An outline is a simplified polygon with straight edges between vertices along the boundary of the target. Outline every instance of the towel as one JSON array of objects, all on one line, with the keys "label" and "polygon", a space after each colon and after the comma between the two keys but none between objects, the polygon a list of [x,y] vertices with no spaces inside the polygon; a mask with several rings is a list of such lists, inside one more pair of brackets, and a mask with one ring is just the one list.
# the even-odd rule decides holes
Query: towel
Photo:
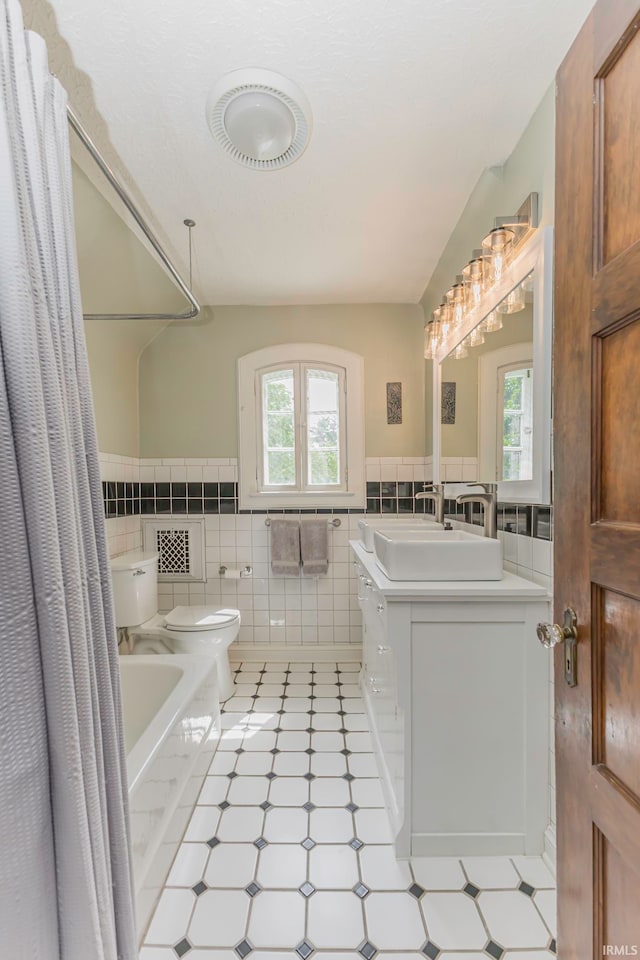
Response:
[{"label": "towel", "polygon": [[302,519],[300,526],[300,536],[302,567],[303,576],[327,575],[329,562],[328,553],[328,522],[325,516]]},{"label": "towel", "polygon": [[272,518],[270,526],[271,534],[271,571],[276,576],[300,576],[300,524],[297,519],[281,518]]}]

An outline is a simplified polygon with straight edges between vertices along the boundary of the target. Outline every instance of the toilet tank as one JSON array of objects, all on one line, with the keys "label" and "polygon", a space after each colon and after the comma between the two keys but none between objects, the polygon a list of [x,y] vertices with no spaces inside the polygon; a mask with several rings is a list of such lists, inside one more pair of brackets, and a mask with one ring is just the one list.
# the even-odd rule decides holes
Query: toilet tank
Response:
[{"label": "toilet tank", "polygon": [[158,561],[157,553],[134,551],[112,558],[111,563],[116,623],[116,627],[127,627],[142,624],[157,613],[158,605],[157,575]]}]

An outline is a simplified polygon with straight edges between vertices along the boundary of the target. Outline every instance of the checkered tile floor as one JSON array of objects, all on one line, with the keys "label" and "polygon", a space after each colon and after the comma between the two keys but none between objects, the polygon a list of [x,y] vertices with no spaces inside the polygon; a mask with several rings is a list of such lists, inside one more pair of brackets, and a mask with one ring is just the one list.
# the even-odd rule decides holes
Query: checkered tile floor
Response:
[{"label": "checkered tile floor", "polygon": [[433,858],[396,862],[358,682],[359,663],[246,663],[237,668],[235,695],[224,705],[222,738],[140,953],[140,960],[324,960],[400,960],[399,956],[447,960],[551,960],[555,955],[555,894],[553,878],[540,858]]}]

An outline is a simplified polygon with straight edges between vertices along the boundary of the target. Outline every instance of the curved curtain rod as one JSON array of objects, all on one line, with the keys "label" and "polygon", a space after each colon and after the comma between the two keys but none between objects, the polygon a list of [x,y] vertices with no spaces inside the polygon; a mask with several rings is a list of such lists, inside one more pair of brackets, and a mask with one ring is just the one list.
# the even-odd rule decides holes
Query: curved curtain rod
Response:
[{"label": "curved curtain rod", "polygon": [[94,320],[118,320],[122,319],[137,320],[185,320],[195,318],[200,313],[201,307],[181,277],[148,224],[133,202],[125,188],[120,182],[107,162],[102,156],[88,133],[70,106],[67,106],[67,115],[69,123],[85,147],[133,217],[182,293],[192,305],[188,311],[177,314],[154,313],[136,314],[85,314],[83,318]]}]

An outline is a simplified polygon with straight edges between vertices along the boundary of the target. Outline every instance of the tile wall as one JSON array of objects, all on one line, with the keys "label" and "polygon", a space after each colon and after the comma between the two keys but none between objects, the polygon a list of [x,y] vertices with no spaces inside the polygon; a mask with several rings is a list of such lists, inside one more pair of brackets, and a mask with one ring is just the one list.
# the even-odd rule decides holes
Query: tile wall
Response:
[{"label": "tile wall", "polygon": [[[99,453],[100,468],[105,506],[106,528],[110,557],[141,548],[142,540],[139,501],[134,497],[140,482],[140,460],[133,458],[111,454]],[[120,505],[113,506],[120,494]],[[114,496],[111,501],[106,498],[111,492]]]},{"label": "tile wall", "polygon": [[[157,515],[205,516],[207,583],[163,583],[158,586],[162,612],[178,604],[209,604],[239,608],[242,615],[241,644],[296,645],[359,644],[361,639],[361,619],[348,541],[358,536],[357,521],[363,511],[336,511],[342,526],[331,531],[331,562],[327,578],[289,579],[271,577],[269,565],[268,531],[264,514],[238,513],[236,460],[222,458],[206,459],[137,460],[116,455],[100,454],[108,541],[111,556],[142,547],[141,517]],[[504,546],[505,568],[552,589],[552,508],[502,503],[498,511],[499,536]],[[432,479],[431,458],[369,458],[366,463],[367,513],[408,514],[415,510],[414,494]],[[555,833],[555,756],[553,748],[553,674],[550,656],[550,700],[551,748],[549,768],[549,845],[552,858]],[[480,508],[473,504],[459,505],[447,500],[446,513],[457,525],[473,530],[483,523]],[[444,464],[444,479],[450,482],[475,480],[476,461],[448,457]],[[220,565],[238,569],[246,564],[253,566],[252,579],[229,580],[219,577]]]}]

